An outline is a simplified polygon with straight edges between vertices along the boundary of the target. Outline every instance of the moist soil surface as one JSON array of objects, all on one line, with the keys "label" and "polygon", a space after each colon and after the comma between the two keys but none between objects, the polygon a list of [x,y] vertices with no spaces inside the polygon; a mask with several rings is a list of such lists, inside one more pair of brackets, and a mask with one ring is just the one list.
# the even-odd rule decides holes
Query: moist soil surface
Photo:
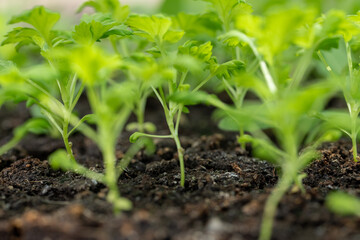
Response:
[{"label": "moist soil surface", "polygon": [[[106,186],[73,173],[52,170],[47,160],[48,155],[56,149],[63,147],[62,141],[44,136],[29,135],[15,148],[0,158],[0,239],[144,239],[202,239],[206,240],[219,239],[246,240],[257,239],[265,201],[279,178],[274,167],[268,163],[251,157],[250,149],[244,150],[236,143],[236,135],[222,132],[209,122],[211,109],[199,107],[191,110],[191,114],[184,118],[181,131],[181,141],[185,149],[186,183],[184,188],[179,186],[180,176],[175,144],[170,140],[155,140],[156,150],[154,155],[147,155],[143,152],[139,152],[119,180],[118,184],[121,194],[133,202],[133,209],[115,216],[112,211],[112,207],[106,200],[107,190]],[[273,239],[311,239],[334,240],[360,239],[360,218],[344,217],[333,214],[324,206],[327,193],[334,190],[341,190],[360,197],[360,164],[352,161],[351,142],[344,140],[336,142],[323,144],[320,149],[321,157],[312,163],[305,171],[307,176],[303,181],[306,192],[302,193],[294,186],[283,198],[278,208],[273,233]],[[103,171],[101,155],[94,143],[76,133],[72,138],[74,153],[79,162],[92,169],[99,172]],[[11,129],[29,117],[24,107],[21,106],[11,112],[5,111],[0,112],[1,144],[11,137]],[[161,112],[156,111],[147,115],[150,121],[156,122],[159,133],[167,133]],[[129,145],[127,140],[130,133],[124,133],[118,143],[116,155],[120,159]]]}]

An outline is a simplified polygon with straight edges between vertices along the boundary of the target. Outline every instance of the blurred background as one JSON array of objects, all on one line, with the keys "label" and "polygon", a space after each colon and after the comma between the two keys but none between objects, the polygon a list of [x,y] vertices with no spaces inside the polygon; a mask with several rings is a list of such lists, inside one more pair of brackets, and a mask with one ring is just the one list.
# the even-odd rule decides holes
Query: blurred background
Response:
[{"label": "blurred background", "polygon": [[[61,18],[55,29],[70,30],[69,27],[78,24],[80,18],[83,13],[91,13],[92,9],[86,7],[82,13],[75,13],[77,10],[86,0],[0,0],[0,43],[3,39],[5,34],[13,27],[6,24],[11,16],[17,15],[26,10],[38,5],[43,5],[51,10],[61,13]],[[360,0],[247,0],[253,7],[255,14],[265,14],[275,8],[290,6],[296,6],[301,8],[310,7],[316,9],[319,13],[323,13],[331,9],[345,10],[347,14],[356,14],[360,9]],[[203,0],[120,0],[121,3],[130,6],[132,12],[150,14],[161,13],[170,15],[174,15],[180,12],[184,12],[192,14],[200,13],[204,13],[208,11],[209,3]],[[4,46],[0,48],[0,58],[4,56],[13,53],[12,46]]]}]

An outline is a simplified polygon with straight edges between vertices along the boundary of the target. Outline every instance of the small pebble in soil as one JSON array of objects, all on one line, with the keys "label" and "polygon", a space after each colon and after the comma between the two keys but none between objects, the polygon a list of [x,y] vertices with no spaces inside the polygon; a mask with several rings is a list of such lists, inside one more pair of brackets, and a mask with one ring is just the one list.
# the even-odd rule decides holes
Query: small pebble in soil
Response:
[{"label": "small pebble in soil", "polygon": [[48,194],[48,191],[52,188],[48,185],[45,185],[43,189],[41,191],[41,195],[45,195],[47,192]]}]

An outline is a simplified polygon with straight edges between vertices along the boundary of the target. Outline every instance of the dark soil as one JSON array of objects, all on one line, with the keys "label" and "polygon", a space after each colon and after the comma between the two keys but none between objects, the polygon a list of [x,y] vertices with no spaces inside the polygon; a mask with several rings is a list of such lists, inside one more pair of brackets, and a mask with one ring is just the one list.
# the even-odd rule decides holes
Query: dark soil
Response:
[{"label": "dark soil", "polygon": [[[215,126],[209,125],[209,108],[198,108],[184,122],[181,141],[185,148],[186,182],[185,188],[179,187],[180,175],[174,142],[167,140],[156,140],[156,155],[148,156],[141,152],[136,155],[128,169],[119,179],[119,189],[123,196],[130,199],[134,205],[133,210],[114,217],[111,205],[106,202],[107,188],[103,185],[72,173],[66,173],[52,170],[49,166],[46,156],[56,149],[62,147],[61,141],[42,136],[29,136],[17,147],[0,158],[0,239],[144,239],[202,239],[206,240],[217,239],[257,239],[264,204],[278,178],[275,170],[269,163],[252,158],[236,144],[235,135],[218,132]],[[324,144],[321,148],[322,157],[311,164],[306,170],[307,176],[304,180],[306,192],[304,195],[296,188],[291,189],[282,200],[279,206],[272,239],[311,239],[334,240],[360,239],[360,219],[353,217],[343,217],[335,215],[328,210],[324,204],[327,193],[333,190],[341,190],[360,196],[360,164],[352,162],[350,142],[341,141],[334,143]],[[72,139],[75,154],[79,162],[97,171],[103,171],[100,153],[92,142],[76,134]],[[2,141],[5,141],[10,129],[16,125],[4,126],[4,122],[13,116],[1,114],[2,119]],[[120,159],[128,145],[126,132],[119,143],[116,154]],[[157,120],[159,132],[167,132],[163,121]],[[162,119],[161,113],[149,115],[149,120]]]}]

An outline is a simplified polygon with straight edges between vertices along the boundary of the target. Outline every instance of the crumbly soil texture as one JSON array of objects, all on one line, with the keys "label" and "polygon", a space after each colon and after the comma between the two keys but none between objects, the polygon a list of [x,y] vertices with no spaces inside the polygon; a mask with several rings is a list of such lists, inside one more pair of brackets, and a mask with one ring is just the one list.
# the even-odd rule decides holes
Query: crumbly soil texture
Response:
[{"label": "crumbly soil texture", "polygon": [[[236,135],[222,132],[209,123],[211,111],[200,107],[184,118],[181,141],[185,149],[186,183],[184,188],[180,187],[180,175],[175,144],[170,140],[155,140],[156,150],[154,155],[147,155],[143,152],[138,153],[118,181],[119,189],[122,195],[133,202],[133,209],[117,215],[113,214],[112,207],[106,200],[108,188],[100,183],[69,172],[54,171],[49,165],[47,158],[50,153],[63,146],[61,140],[40,136],[30,135],[15,148],[0,158],[0,239],[111,239],[148,240],[153,239],[210,240],[215,239],[248,240],[257,239],[265,202],[278,179],[276,169],[267,162],[251,157],[250,151],[243,150],[236,142]],[[294,187],[286,194],[279,205],[273,230],[273,239],[290,239],[353,240],[360,239],[360,218],[338,216],[330,212],[325,205],[326,194],[334,190],[341,190],[360,197],[360,164],[353,162],[350,142],[342,140],[334,143],[325,143],[320,149],[321,157],[312,163],[304,172],[308,175],[303,181],[306,192],[302,193],[298,188]],[[94,143],[76,133],[72,138],[75,155],[79,162],[95,171],[103,171],[101,155]],[[1,144],[11,137],[11,129],[29,117],[21,107],[10,112],[2,110],[0,116]],[[147,115],[150,120],[156,122],[160,133],[166,133],[166,127],[163,121],[161,112]],[[127,140],[129,133],[124,133],[117,146],[116,157],[121,158],[129,144]]]}]

